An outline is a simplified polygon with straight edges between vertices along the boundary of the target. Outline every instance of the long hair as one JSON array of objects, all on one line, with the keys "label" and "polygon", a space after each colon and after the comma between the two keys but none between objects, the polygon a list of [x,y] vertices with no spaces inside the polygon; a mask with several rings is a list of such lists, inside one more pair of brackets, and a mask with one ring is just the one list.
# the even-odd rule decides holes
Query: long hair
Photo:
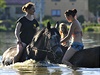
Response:
[{"label": "long hair", "polygon": [[68,33],[68,29],[65,23],[61,23],[59,26],[59,32],[62,38],[64,38]]},{"label": "long hair", "polygon": [[[68,29],[66,24],[65,23],[61,23],[59,26],[59,32],[61,36],[61,39],[63,39],[67,36],[68,32]],[[67,47],[68,45],[69,47],[69,41],[67,41],[62,43],[60,44]]]}]

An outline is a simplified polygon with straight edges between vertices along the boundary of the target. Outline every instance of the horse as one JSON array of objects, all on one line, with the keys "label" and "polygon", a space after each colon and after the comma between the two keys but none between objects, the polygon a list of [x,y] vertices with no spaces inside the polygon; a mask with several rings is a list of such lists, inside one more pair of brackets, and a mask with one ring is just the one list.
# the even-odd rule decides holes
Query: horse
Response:
[{"label": "horse", "polygon": [[[60,58],[60,56],[61,58],[63,54],[60,44],[60,35],[58,30],[56,29],[58,28],[51,28],[51,25],[49,21],[47,24],[47,27],[40,30],[39,30],[33,38],[32,42],[24,49],[22,54],[18,62],[22,62],[26,60],[31,59],[38,61],[44,61],[48,55],[49,53],[53,53],[53,55],[55,59],[55,60]],[[17,62],[14,62],[14,58],[17,52],[17,50],[16,45],[15,47],[11,47],[9,48],[3,53],[2,58],[2,64],[5,65],[9,65]],[[48,59],[49,61],[49,58]]]},{"label": "horse", "polygon": [[[50,28],[50,24],[48,21],[48,24],[46,25],[48,25],[46,29],[41,30],[36,36],[34,36],[33,40],[28,46],[28,50],[27,48],[28,52],[29,57],[28,55],[29,58],[28,59],[32,58],[36,60],[37,61],[44,61],[46,57],[49,61],[50,60],[49,57],[48,53],[49,54],[53,54],[54,58],[54,60],[58,61],[56,60],[59,59],[62,55],[63,54],[60,44],[60,36],[59,31],[55,28]],[[35,54],[35,58],[33,55],[34,54],[31,54],[33,50],[36,50]]]},{"label": "horse", "polygon": [[80,67],[93,68],[100,68],[100,62],[99,64],[100,60],[100,46],[96,46],[98,47],[93,47],[84,49],[79,51],[74,54],[74,55],[70,60],[71,63],[76,66]]}]

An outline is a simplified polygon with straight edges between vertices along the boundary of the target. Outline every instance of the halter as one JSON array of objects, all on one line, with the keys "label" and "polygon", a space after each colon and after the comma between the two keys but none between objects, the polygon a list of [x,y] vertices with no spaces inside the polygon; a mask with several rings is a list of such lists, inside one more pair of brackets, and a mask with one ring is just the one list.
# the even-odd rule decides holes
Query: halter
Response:
[{"label": "halter", "polygon": [[[40,51],[43,51],[43,52],[53,52],[53,50],[52,49],[55,48],[56,46],[60,46],[60,44],[59,44],[58,43],[55,45],[53,46],[52,47],[50,46],[50,42],[47,42],[47,38],[49,41],[50,39],[49,40],[47,36],[45,37],[45,41],[44,41],[45,43],[44,43],[45,44],[44,47],[43,47],[44,49],[40,49],[35,47],[30,47],[31,49],[35,49]],[[49,44],[49,47],[46,46]],[[47,43],[49,43],[47,44]],[[49,48],[50,47],[50,48]],[[45,49],[46,48],[46,49]]]},{"label": "halter", "polygon": [[[55,35],[54,35],[50,38],[48,37],[48,33],[45,37],[44,35],[44,44],[43,49],[37,48],[33,46],[34,47],[30,47],[31,49],[39,51],[47,52],[48,53],[49,52],[53,54],[54,60],[56,60],[57,55],[56,52],[58,51],[53,49],[56,47],[60,47],[60,42],[57,41],[57,36],[58,36],[56,32],[55,31]],[[51,42],[54,41],[54,43]],[[54,37],[53,38],[53,36],[54,36]]]},{"label": "halter", "polygon": [[[60,46],[60,42],[57,41],[57,35],[58,34],[54,35],[54,39],[56,43],[55,45],[51,46],[50,42],[50,38],[47,43],[48,44],[44,43],[46,44],[46,49],[52,53],[54,58],[54,60],[58,61],[60,58],[57,60],[56,59],[56,55],[57,57],[56,52],[58,51],[53,50],[54,48],[58,46],[59,48]],[[47,38],[48,38],[48,37],[47,36]]]}]

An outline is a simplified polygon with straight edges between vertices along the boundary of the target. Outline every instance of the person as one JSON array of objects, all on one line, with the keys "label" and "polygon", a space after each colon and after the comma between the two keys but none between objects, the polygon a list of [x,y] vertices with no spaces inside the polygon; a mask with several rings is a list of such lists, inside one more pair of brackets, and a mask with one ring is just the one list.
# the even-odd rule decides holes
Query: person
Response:
[{"label": "person", "polygon": [[[65,38],[65,37],[68,33],[68,29],[66,24],[64,23],[60,23],[59,26],[59,32],[62,40],[63,39]],[[68,39],[67,41],[66,41],[62,43],[61,42],[61,47],[64,54],[65,54],[65,53],[68,48],[70,43]]]},{"label": "person", "polygon": [[[60,23],[59,28],[59,32],[61,36],[61,40],[62,38],[63,40],[68,33],[68,29],[66,24],[64,23]],[[70,46],[69,45],[69,40],[66,41],[60,44],[63,46],[66,47]]]},{"label": "person", "polygon": [[76,17],[77,11],[76,9],[71,9],[73,10],[66,10],[64,14],[66,19],[67,19],[68,22],[72,22],[71,23],[67,36],[65,38],[61,40],[61,44],[62,43],[70,39],[71,38],[72,38],[71,42],[72,41],[69,47],[64,56],[62,60],[62,64],[63,63],[70,67],[74,69],[76,67],[72,65],[69,61],[72,56],[78,51],[83,49],[84,46],[82,42],[82,28],[79,22]]},{"label": "person", "polygon": [[25,14],[25,15],[21,17],[17,20],[17,24],[15,30],[15,36],[17,40],[17,53],[15,57],[14,58],[14,62],[17,62],[19,59],[25,47],[30,43],[31,43],[32,39],[36,32],[37,28],[38,26],[39,28],[39,25],[37,21],[34,16],[35,8],[35,4],[31,2],[26,3],[24,6],[23,4],[22,10]]}]

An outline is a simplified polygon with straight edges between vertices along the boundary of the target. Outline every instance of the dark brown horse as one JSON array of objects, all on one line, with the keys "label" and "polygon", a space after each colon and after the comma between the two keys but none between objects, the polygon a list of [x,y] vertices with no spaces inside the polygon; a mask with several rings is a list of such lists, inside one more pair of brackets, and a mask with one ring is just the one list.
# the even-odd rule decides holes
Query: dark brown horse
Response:
[{"label": "dark brown horse", "polygon": [[[62,51],[60,44],[60,35],[57,29],[55,28],[51,28],[51,25],[48,21],[47,27],[42,29],[36,33],[36,34],[33,38],[32,42],[24,49],[22,54],[18,62],[22,62],[29,59],[33,59],[37,61],[44,61],[46,57],[47,57],[49,53],[53,53],[54,54],[54,58],[57,59],[61,57],[62,57],[63,54]],[[2,61],[3,65],[9,65],[13,63],[15,55],[16,55],[17,51],[16,47],[12,47],[8,49],[4,52],[2,58],[3,56]]]},{"label": "dark brown horse", "polygon": [[71,63],[76,66],[83,67],[94,68],[98,67],[96,68],[100,68],[100,46],[91,48],[84,49],[79,51],[75,54],[74,55],[70,60]]},{"label": "dark brown horse", "polygon": [[[98,47],[87,48],[79,51],[74,54],[74,55],[70,60],[71,63],[75,66],[81,67],[94,68],[100,68],[100,46],[96,46]],[[62,61],[63,55],[62,58],[57,62],[55,61],[53,55],[51,54],[49,54],[50,58],[50,61],[53,63],[62,63]],[[64,54],[67,50],[67,48],[63,47],[62,48]],[[65,49],[66,49],[66,50],[65,51]]]}]

